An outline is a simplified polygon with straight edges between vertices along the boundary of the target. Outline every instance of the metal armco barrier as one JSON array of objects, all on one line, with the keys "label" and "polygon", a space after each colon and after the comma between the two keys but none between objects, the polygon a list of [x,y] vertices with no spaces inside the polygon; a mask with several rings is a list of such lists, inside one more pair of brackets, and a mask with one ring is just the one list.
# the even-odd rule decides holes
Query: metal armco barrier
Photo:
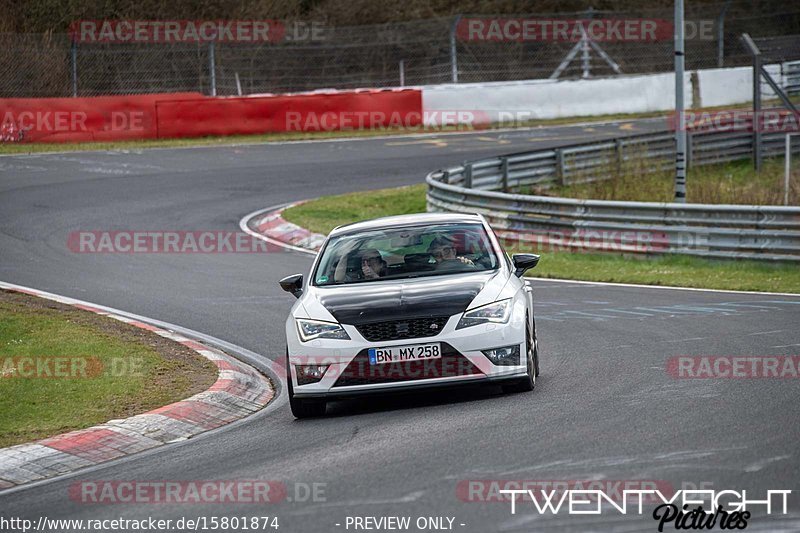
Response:
[{"label": "metal armco barrier", "polygon": [[[626,252],[653,254],[671,253],[716,258],[741,258],[800,262],[800,207],[664,203],[584,200],[511,193],[533,186],[546,188],[551,185],[577,183],[608,178],[611,172],[623,168],[634,169],[638,172],[650,172],[672,168],[674,157],[674,139],[672,131],[631,136],[607,141],[560,147],[474,161],[431,173],[427,177],[427,210],[483,214],[511,251],[533,245],[566,249]],[[690,134],[690,165],[697,166],[746,158],[752,154],[752,133],[748,131],[696,131]],[[762,133],[764,154],[782,154],[784,133]]]}]

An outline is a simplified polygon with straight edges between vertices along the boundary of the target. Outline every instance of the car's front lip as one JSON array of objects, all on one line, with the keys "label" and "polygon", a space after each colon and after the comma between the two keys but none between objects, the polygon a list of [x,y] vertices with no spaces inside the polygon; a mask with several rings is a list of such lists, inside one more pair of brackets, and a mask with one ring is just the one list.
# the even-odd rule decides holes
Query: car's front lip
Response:
[{"label": "car's front lip", "polygon": [[510,374],[494,375],[477,375],[430,379],[373,385],[345,387],[337,387],[331,390],[323,391],[306,390],[295,388],[294,393],[295,397],[310,399],[314,398],[321,399],[350,399],[372,394],[403,394],[427,391],[434,391],[472,385],[493,384],[500,384],[506,381],[517,379],[526,375],[525,370]]}]

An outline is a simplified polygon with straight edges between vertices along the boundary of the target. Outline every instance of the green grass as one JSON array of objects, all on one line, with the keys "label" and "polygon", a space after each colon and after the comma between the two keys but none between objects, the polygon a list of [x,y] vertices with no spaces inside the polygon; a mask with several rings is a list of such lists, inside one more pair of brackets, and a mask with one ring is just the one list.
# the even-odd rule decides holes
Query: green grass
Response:
[{"label": "green grass", "polygon": [[[761,173],[756,173],[750,160],[695,167],[689,170],[687,178],[687,199],[693,203],[767,205],[784,205],[784,158],[764,159]],[[674,197],[674,176],[672,172],[646,173],[644,168],[627,168],[611,179],[563,186],[555,186],[543,191],[534,191],[541,194],[584,199],[671,202]],[[792,169],[790,174],[789,205],[800,205],[800,162],[796,156],[792,162]]]},{"label": "green grass", "polygon": [[[4,296],[0,301],[0,365],[5,371],[0,379],[0,447],[21,443],[100,423],[153,409],[187,397],[197,389],[198,381],[187,376],[187,370],[201,373],[202,391],[216,378],[216,369],[204,360],[191,364],[179,359],[166,359],[150,346],[142,342],[121,339],[107,331],[109,326],[100,329],[81,316],[85,311],[67,311],[21,304],[21,298]],[[19,377],[19,367],[14,371],[20,357],[43,358],[61,357],[89,361],[84,373],[79,366],[76,372],[67,371],[69,377]],[[103,368],[96,366],[93,361],[99,361]]]},{"label": "green grass", "polygon": [[800,268],[794,265],[764,263],[753,261],[718,261],[674,255],[650,258],[623,257],[619,255],[558,252],[554,253],[542,252],[542,258],[536,269],[529,272],[532,276],[548,278],[611,282],[733,290],[775,292],[800,293]]},{"label": "green grass", "polygon": [[[633,257],[611,254],[552,252],[545,250],[532,250],[543,254],[539,266],[528,274],[539,277],[565,279],[735,290],[800,293],[800,268],[794,265],[749,261],[718,261],[682,256],[666,256],[650,258]],[[286,210],[283,215],[286,220],[316,232],[325,234],[338,225],[376,217],[425,211],[425,184],[408,187],[362,192],[320,198]]]},{"label": "green grass", "polygon": [[385,216],[424,212],[426,208],[425,192],[426,184],[412,186],[323,197],[286,210],[282,215],[286,220],[317,233],[327,234],[335,227],[343,224]]}]

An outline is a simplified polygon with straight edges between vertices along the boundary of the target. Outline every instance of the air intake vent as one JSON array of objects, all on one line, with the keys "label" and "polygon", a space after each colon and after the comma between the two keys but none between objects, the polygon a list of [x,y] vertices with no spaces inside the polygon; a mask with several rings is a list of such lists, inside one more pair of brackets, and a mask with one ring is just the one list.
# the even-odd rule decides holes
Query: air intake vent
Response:
[{"label": "air intake vent", "polygon": [[432,317],[387,321],[361,324],[357,326],[359,333],[367,340],[373,342],[378,342],[429,337],[437,336],[444,327],[449,317],[445,316],[441,317]]}]

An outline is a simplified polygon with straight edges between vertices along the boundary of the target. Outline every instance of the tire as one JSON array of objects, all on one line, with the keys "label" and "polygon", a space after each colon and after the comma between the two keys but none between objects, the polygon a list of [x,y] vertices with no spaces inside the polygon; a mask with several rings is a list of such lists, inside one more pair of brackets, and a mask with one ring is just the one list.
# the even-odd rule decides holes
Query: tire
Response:
[{"label": "tire", "polygon": [[299,399],[294,397],[291,373],[289,363],[288,353],[287,352],[286,361],[287,383],[290,408],[292,413],[295,418],[300,419],[324,416],[326,411],[326,401],[315,399]]},{"label": "tire", "polygon": [[538,349],[539,345],[537,333],[536,329],[535,320],[534,323],[533,330],[534,348],[534,352],[533,357],[535,364],[535,377],[539,378],[540,374],[539,354]]},{"label": "tire", "polygon": [[527,373],[525,377],[503,385],[503,391],[506,393],[516,393],[529,392],[534,390],[536,381],[536,377],[539,373],[538,366],[538,343],[533,342],[534,340],[531,334],[530,325],[526,320],[526,359]]}]

